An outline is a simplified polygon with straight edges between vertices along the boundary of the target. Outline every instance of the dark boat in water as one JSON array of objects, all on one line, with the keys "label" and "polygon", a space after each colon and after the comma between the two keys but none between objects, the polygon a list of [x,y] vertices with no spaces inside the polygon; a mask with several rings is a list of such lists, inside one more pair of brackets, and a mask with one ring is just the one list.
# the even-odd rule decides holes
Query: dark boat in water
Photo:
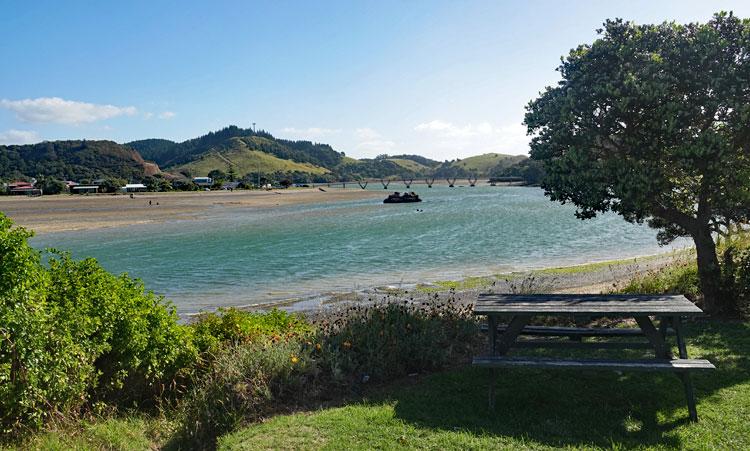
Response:
[{"label": "dark boat in water", "polygon": [[417,194],[413,192],[409,193],[404,193],[402,194],[398,192],[393,192],[395,193],[389,195],[382,203],[407,203],[420,202],[422,201]]}]

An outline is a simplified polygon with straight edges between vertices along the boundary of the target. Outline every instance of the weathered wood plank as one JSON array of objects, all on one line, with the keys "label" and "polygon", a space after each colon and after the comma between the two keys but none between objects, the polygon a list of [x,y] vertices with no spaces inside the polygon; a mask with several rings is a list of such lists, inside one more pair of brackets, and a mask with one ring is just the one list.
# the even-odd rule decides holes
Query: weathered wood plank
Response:
[{"label": "weathered wood plank", "polygon": [[566,349],[652,349],[651,343],[647,342],[615,342],[593,341],[570,341],[542,340],[538,339],[524,340],[516,340],[514,348],[543,348]]},{"label": "weathered wood plank", "polygon": [[526,295],[496,294],[487,293],[480,294],[475,304],[474,313],[478,315],[495,314],[505,314],[516,315],[525,314],[552,315],[556,314],[577,315],[627,314],[653,315],[667,315],[671,314],[686,315],[699,315],[703,313],[698,307],[683,296],[677,295],[593,295],[571,294],[544,294]]},{"label": "weathered wood plank", "polygon": [[716,368],[709,360],[698,359],[660,359],[626,360],[575,359],[534,358],[525,357],[491,356],[473,358],[473,365],[493,368],[510,367],[556,369],[590,369],[613,370],[642,371],[678,371],[709,370]]},{"label": "weathered wood plank", "polygon": [[[622,337],[643,336],[643,332],[638,328],[596,328],[574,327],[527,326],[521,331],[521,335],[548,336],[568,336],[591,337]],[[505,324],[497,327],[497,331],[502,333],[506,328]],[[484,323],[480,328],[484,332],[488,331],[488,326]],[[674,334],[674,329],[666,329],[666,334]]]}]

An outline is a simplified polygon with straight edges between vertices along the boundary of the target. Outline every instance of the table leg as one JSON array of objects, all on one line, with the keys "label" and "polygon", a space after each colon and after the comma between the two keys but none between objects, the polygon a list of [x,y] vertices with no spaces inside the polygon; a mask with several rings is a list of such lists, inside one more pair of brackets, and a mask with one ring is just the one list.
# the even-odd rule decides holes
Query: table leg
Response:
[{"label": "table leg", "polygon": [[[488,336],[490,341],[490,350],[492,356],[496,355],[497,335],[497,318],[493,315],[488,315],[488,324],[489,332]],[[494,411],[495,403],[495,392],[496,372],[494,368],[490,368],[489,393],[489,407],[490,411]]]},{"label": "table leg", "polygon": [[[498,344],[497,335],[497,325],[496,320],[492,315],[488,315],[488,326],[490,329],[491,351],[493,356],[506,354],[514,344],[516,339],[525,326],[529,323],[531,317],[522,315],[514,316],[501,336]],[[495,388],[496,370],[490,367],[489,409],[494,411],[495,401]]]},{"label": "table leg", "polygon": [[657,359],[664,359],[671,358],[671,353],[666,345],[666,343],[662,336],[657,330],[648,316],[637,316],[635,319],[642,331],[654,348]]},{"label": "table leg", "polygon": [[[678,373],[678,374],[682,381],[684,386],[687,400],[690,420],[694,422],[698,422],[697,410],[693,387],[689,372],[683,371]],[[685,359],[689,358],[687,351],[680,317],[673,317],[672,319],[673,327],[675,331],[680,358]]]}]

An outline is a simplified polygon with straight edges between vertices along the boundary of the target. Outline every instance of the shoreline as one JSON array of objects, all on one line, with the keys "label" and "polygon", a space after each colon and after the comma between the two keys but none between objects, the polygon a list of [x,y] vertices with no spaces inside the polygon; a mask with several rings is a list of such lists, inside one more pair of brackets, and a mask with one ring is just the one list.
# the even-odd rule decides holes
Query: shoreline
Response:
[{"label": "shoreline", "polygon": [[[452,299],[462,303],[472,303],[480,292],[493,292],[535,291],[539,292],[596,294],[616,288],[626,283],[634,277],[665,267],[677,261],[693,258],[691,247],[655,254],[650,254],[629,258],[590,262],[565,266],[553,266],[525,271],[514,271],[484,276],[471,276],[457,280],[374,286],[355,291],[320,293],[308,297],[274,301],[264,301],[231,307],[248,311],[266,311],[274,308],[307,315],[325,315],[338,308],[356,303],[403,302],[419,302]],[[216,309],[182,314],[184,318],[194,318],[204,313],[217,310],[222,307]]]},{"label": "shoreline", "polygon": [[348,188],[324,188],[323,192],[317,187],[267,191],[251,190],[136,193],[132,199],[127,194],[110,194],[78,195],[64,194],[31,198],[24,196],[0,196],[0,211],[12,219],[16,225],[32,230],[38,235],[49,233],[92,230],[146,224],[155,224],[170,221],[201,221],[213,214],[237,208],[251,208],[264,209],[316,203],[324,203],[366,199],[382,199],[383,194],[377,191]]}]

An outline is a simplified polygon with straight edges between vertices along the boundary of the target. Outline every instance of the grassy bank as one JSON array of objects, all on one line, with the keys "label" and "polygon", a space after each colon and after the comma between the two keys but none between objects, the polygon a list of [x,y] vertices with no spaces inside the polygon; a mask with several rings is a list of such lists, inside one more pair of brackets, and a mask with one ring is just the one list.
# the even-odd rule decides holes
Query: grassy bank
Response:
[{"label": "grassy bank", "polygon": [[[701,424],[688,424],[682,387],[673,375],[520,371],[504,371],[495,414],[486,410],[486,373],[467,366],[471,356],[481,352],[485,340],[466,300],[457,298],[455,285],[421,296],[399,291],[383,299],[329,310],[325,316],[307,318],[275,310],[262,314],[231,309],[198,317],[190,324],[180,324],[169,303],[147,292],[138,281],[107,273],[93,260],[76,261],[61,253],[47,260],[27,245],[28,233],[3,219],[0,223],[0,365],[0,431],[6,446],[24,449],[180,449],[339,448],[594,447],[741,448],[750,446],[746,419],[750,402],[750,326],[747,322],[710,320],[688,324],[691,355],[710,359],[719,369],[712,374],[695,376]],[[547,275],[534,274],[492,283],[497,291],[528,292],[549,291],[549,282],[572,275],[578,281],[594,275],[630,275],[618,289],[626,292],[685,293],[700,302],[695,265],[687,258],[666,265],[661,261],[632,273],[633,264],[601,264]],[[724,247],[723,274],[727,294],[746,307],[750,259],[750,245]]]},{"label": "grassy bank", "polygon": [[688,423],[683,390],[679,379],[670,374],[619,374],[612,372],[596,372],[511,370],[503,371],[497,387],[497,410],[493,414],[487,410],[487,372],[467,367],[400,382],[397,386],[373,391],[359,401],[346,406],[274,417],[263,423],[252,425],[219,439],[219,448],[227,450],[252,449],[436,449],[537,449],[565,447],[584,448],[633,448],[646,447],[690,449],[750,449],[750,365],[750,325],[746,323],[710,322],[688,325],[689,354],[708,358],[717,365],[717,371],[707,374],[696,374],[694,379],[701,422]]}]

